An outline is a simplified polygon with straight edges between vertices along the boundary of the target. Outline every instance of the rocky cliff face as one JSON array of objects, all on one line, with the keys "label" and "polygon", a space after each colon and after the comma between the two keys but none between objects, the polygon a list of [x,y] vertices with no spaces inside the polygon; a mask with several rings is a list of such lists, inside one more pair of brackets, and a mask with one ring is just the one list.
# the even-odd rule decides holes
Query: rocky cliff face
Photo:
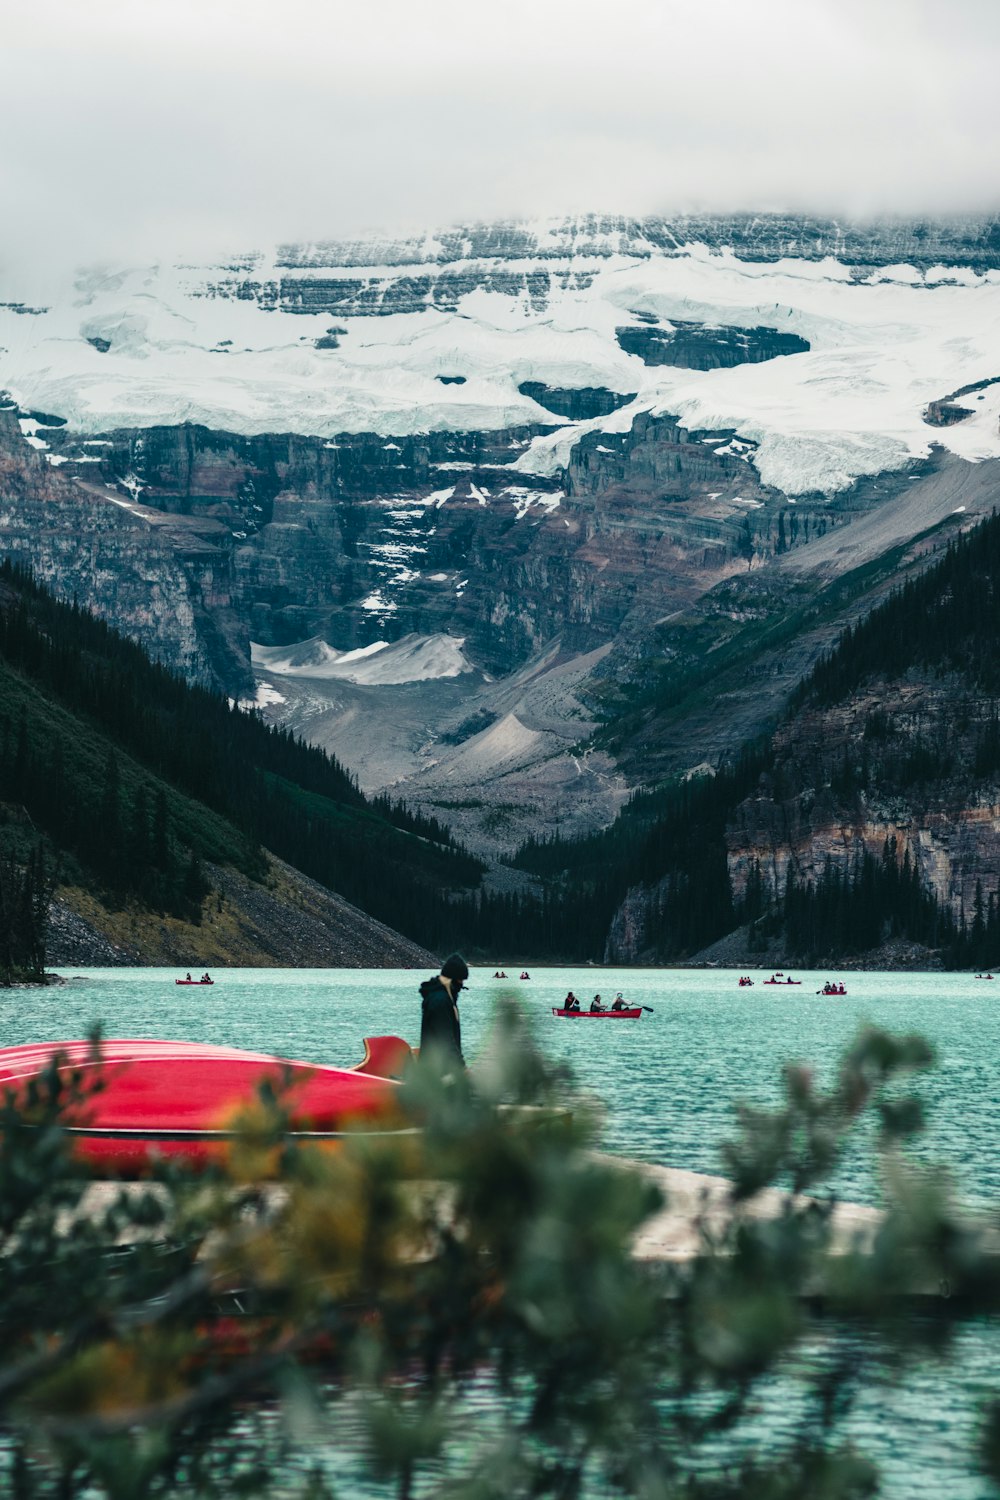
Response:
[{"label": "rocky cliff face", "polygon": [[[11,407],[0,409],[0,552],[24,563],[62,599],[77,599],[144,644],[152,654],[192,680],[238,692],[251,687],[246,633],[233,608],[232,551],[224,544],[222,527],[216,520],[175,517],[133,503],[124,492],[80,479],[52,460],[54,450],[45,438],[35,436],[36,448],[26,442],[23,426],[46,432],[60,442],[61,428],[41,428]],[[77,472],[93,473],[90,466]]]},{"label": "rocky cliff face", "polygon": [[[524,381],[518,387],[519,393],[529,398],[545,410],[574,422],[587,421],[610,414],[634,400],[636,392],[621,394],[599,387],[562,388],[549,386],[540,381]],[[450,377],[438,377],[446,381]]]},{"label": "rocky cliff face", "polygon": [[[965,461],[999,451],[996,318],[983,312],[1000,293],[981,273],[1000,267],[997,220],[860,224],[774,215],[634,220],[592,216],[543,225],[471,226],[406,241],[285,246],[215,264],[78,275],[44,306],[18,302],[16,288],[0,287],[0,374],[22,403],[2,428],[3,547],[134,634],[180,671],[239,696],[252,692],[249,640],[275,647],[318,637],[342,653],[412,636],[460,638],[472,669],[505,679],[554,650],[617,682],[657,658],[684,657],[687,637],[767,622],[791,595],[811,610],[810,589],[788,571],[800,555],[824,581],[865,567],[972,502],[958,484],[929,511],[918,468],[932,438]],[[637,727],[629,779],[686,768],[758,729],[810,654],[796,642],[738,685],[721,724],[712,704],[664,750],[660,723]],[[472,739],[516,713],[463,693],[441,734]],[[572,748],[595,699],[584,680],[558,731]],[[331,709],[316,686],[295,696],[304,733]],[[436,719],[420,740],[416,703],[407,722],[413,753],[435,755]],[[529,733],[546,733],[558,715],[534,710]],[[971,415],[950,421],[963,392]]]},{"label": "rocky cliff face", "polygon": [[[87,472],[89,495],[119,524],[144,537],[157,558],[166,546],[186,578],[191,627],[204,635],[197,671],[209,669],[232,692],[246,679],[246,639],[273,646],[320,635],[339,650],[363,647],[376,640],[443,633],[463,636],[472,659],[491,672],[510,673],[556,636],[571,650],[589,651],[687,604],[720,581],[844,520],[841,510],[804,500],[782,517],[783,499],[762,485],[753,466],[754,445],[730,432],[689,432],[675,418],[641,413],[623,433],[590,432],[573,448],[566,470],[553,477],[509,470],[510,455],[523,452],[540,428],[388,438],[348,433],[334,441],[286,434],[246,438],[195,427],[117,431],[90,445],[81,471],[79,440],[64,428],[46,429],[48,444],[67,475]],[[150,630],[118,587],[114,605],[125,628]],[[189,674],[194,660],[190,643],[172,659]],[[215,636],[221,619],[231,651],[228,659]],[[38,454],[37,474],[51,469]]]},{"label": "rocky cliff face", "polygon": [[728,859],[734,894],[742,895],[751,869],[759,863],[766,892],[782,896],[791,868],[797,883],[820,880],[827,863],[850,873],[864,851],[881,858],[886,839],[895,840],[899,858],[908,853],[924,884],[956,918],[973,914],[977,881],[986,895],[1000,886],[1000,782],[983,749],[995,727],[999,703],[993,698],[971,695],[958,680],[882,682],[834,707],[800,714],[777,735],[775,772],[762,779],[758,794],[741,804],[728,838]]},{"label": "rocky cliff face", "polygon": [[[762,774],[757,789],[734,809],[725,837],[730,890],[738,903],[759,873],[766,905],[779,911],[791,876],[796,887],[819,886],[828,871],[852,878],[866,854],[880,863],[888,845],[899,865],[915,870],[922,888],[934,894],[942,908],[968,925],[1000,890],[1000,699],[970,692],[960,679],[913,675],[906,680],[876,682],[836,706],[799,712],[774,734],[774,767]],[[654,938],[674,877],[628,889],[612,919],[603,956],[608,963],[650,963],[658,960]],[[726,966],[784,961],[780,937],[754,951],[749,929],[742,929],[721,940],[701,957]],[[886,967],[926,967],[940,961],[933,951],[899,939],[866,956],[867,962]]]},{"label": "rocky cliff face", "polygon": [[648,366],[670,366],[700,370],[731,368],[746,363],[759,363],[779,357],[807,352],[810,346],[806,339],[768,327],[732,328],[713,327],[697,321],[673,319],[667,328],[644,322],[616,328],[617,341],[625,352],[638,355]]},{"label": "rocky cliff face", "polygon": [[[793,214],[762,214],[653,216],[644,219],[604,215],[582,215],[538,227],[513,222],[463,226],[434,235],[375,243],[365,240],[282,246],[274,262],[279,274],[328,267],[408,266],[432,262],[447,267],[468,260],[485,263],[530,259],[543,265],[569,257],[599,260],[618,255],[681,255],[693,244],[728,250],[742,259],[768,263],[784,258],[817,261],[830,257],[849,265],[867,268],[907,263],[917,267],[960,266],[983,270],[1000,268],[1000,220],[996,215],[857,221]],[[248,257],[241,268],[233,265],[229,285],[241,286],[260,258]],[[371,278],[364,278],[360,287],[371,287]]]}]

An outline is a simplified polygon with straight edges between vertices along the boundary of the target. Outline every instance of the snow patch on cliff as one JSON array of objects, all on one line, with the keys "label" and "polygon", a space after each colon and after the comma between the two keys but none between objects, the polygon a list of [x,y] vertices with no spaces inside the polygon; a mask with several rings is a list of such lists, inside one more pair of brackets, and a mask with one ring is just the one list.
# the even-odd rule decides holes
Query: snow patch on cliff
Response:
[{"label": "snow patch on cliff", "polygon": [[357,684],[377,686],[457,677],[475,669],[463,653],[464,639],[441,634],[426,637],[410,634],[393,643],[377,641],[367,646],[344,652],[336,651],[318,636],[291,646],[268,647],[253,642],[251,650],[252,664],[274,676],[347,681]]}]

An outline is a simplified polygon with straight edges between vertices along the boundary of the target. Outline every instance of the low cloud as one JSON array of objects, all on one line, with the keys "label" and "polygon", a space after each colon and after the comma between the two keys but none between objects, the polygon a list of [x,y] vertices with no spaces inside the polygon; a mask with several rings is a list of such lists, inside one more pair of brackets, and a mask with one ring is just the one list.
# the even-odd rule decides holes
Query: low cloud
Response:
[{"label": "low cloud", "polygon": [[0,122],[7,147],[0,162],[6,258],[32,265],[215,252],[295,238],[313,238],[497,217],[531,217],[596,210],[628,213],[793,208],[858,215],[976,211],[996,207],[1000,125],[994,102],[1000,19],[993,7],[968,0],[943,8],[915,0],[756,0],[638,0],[618,9],[592,0],[498,0],[486,7],[453,0],[265,3],[228,0],[39,0],[8,15],[0,79]]}]

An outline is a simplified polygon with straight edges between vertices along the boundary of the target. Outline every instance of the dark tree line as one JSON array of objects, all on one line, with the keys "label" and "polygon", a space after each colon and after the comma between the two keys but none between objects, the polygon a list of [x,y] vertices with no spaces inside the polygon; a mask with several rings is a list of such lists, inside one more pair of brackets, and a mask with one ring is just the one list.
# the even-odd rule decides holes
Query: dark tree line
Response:
[{"label": "dark tree line", "polygon": [[736,920],[727,865],[725,831],[735,807],[756,785],[771,761],[769,750],[753,745],[714,774],[682,779],[659,791],[637,794],[609,830],[585,840],[529,840],[514,858],[517,865],[556,884],[554,930],[580,933],[581,956],[602,959],[613,915],[631,890],[645,892],[644,932],[646,945],[661,959],[682,959],[732,929]]},{"label": "dark tree line", "polygon": [[22,711],[14,728],[5,720],[0,729],[0,793],[3,801],[23,806],[35,827],[49,836],[55,846],[76,857],[93,874],[106,901],[113,906],[136,894],[149,908],[194,921],[200,920],[201,901],[208,890],[196,851],[182,846],[176,837],[163,784],[140,781],[129,796],[123,784],[118,755],[109,747],[99,777],[81,776],[73,746],[56,732],[42,744]]},{"label": "dark tree line", "polygon": [[987,694],[1000,694],[1000,515],[996,514],[950,544],[941,560],[920,577],[909,581],[856,625],[845,630],[835,648],[817,664],[792,698],[792,709],[806,702],[827,705],[839,702],[866,680],[878,677],[896,679],[913,667],[960,673],[970,685]]},{"label": "dark tree line", "polygon": [[0,981],[7,986],[15,979],[36,980],[43,977],[45,966],[45,949],[51,886],[42,847],[39,843],[22,864],[11,854],[0,857]]},{"label": "dark tree line", "polygon": [[847,869],[828,860],[818,881],[801,880],[790,866],[781,898],[771,898],[762,881],[759,864],[751,870],[743,897],[736,905],[737,920],[750,925],[752,938],[762,950],[769,938],[779,936],[790,959],[815,966],[818,962],[869,951],[892,939],[904,939],[938,951],[950,968],[990,968],[1000,966],[1000,891],[984,896],[981,880],[977,882],[972,914],[962,912],[957,920],[922,883],[907,849],[900,860],[895,838],[886,839],[880,859],[867,850]]},{"label": "dark tree line", "polygon": [[[364,808],[369,805],[354,780],[333,756],[293,734],[290,729],[267,725],[257,713],[244,711],[215,692],[189,684],[162,665],[152,661],[145,650],[79,606],[57,602],[21,567],[6,560],[0,566],[0,657],[56,697],[60,703],[97,724],[153,772],[214,809],[238,826],[243,826],[245,802],[260,774],[275,776],[346,807]],[[432,841],[452,842],[440,824],[384,797],[379,800],[378,814],[387,822]]]},{"label": "dark tree line", "polygon": [[[768,902],[757,871],[741,901],[733,902],[726,861],[726,835],[740,805],[764,775],[774,800],[794,797],[800,789],[802,768],[778,764],[769,749],[747,748],[733,765],[717,774],[637,796],[608,831],[585,840],[528,840],[514,862],[553,885],[568,924],[575,906],[602,931],[589,933],[588,956],[600,956],[613,913],[630,890],[643,905],[644,941],[659,959],[680,960],[744,922],[752,922],[758,940],[779,936],[791,958],[861,952],[895,936],[939,949],[946,963],[959,968],[1000,965],[999,896],[979,894],[973,912],[954,917],[922,884],[907,851],[900,860],[894,847],[880,858],[867,854],[850,870],[830,865],[817,882],[792,882],[780,900]],[[1000,518],[996,515],[950,545],[940,563],[909,583],[844,635],[793,696],[790,713],[807,704],[830,707],[870,679],[900,679],[911,667],[956,674],[971,693],[1000,695]],[[909,793],[961,772],[979,780],[1000,772],[1000,724],[996,706],[972,729],[959,715],[913,737],[896,736],[890,711],[870,713],[860,749],[848,746],[827,757],[820,751],[807,773],[814,786],[828,785],[840,800],[867,791]]]},{"label": "dark tree line", "polygon": [[798,882],[790,868],[780,914],[790,955],[806,960],[867,951],[892,938],[902,938],[936,948],[955,939],[957,929],[949,913],[942,911],[934,895],[923,888],[916,867],[911,863],[908,849],[899,861],[895,838],[886,839],[880,860],[866,850],[850,871],[827,862],[819,882]]},{"label": "dark tree line", "polygon": [[[210,845],[220,835],[218,822],[203,837],[189,806],[184,832],[177,828],[177,790],[219,816],[233,831],[224,854],[254,879],[263,875],[262,845],[388,924],[429,945],[456,939],[456,894],[478,885],[482,866],[457,845],[443,826],[383,797],[372,807],[335,758],[205,690],[190,687],[85,610],[56,602],[22,570],[8,563],[0,565],[0,661],[32,690],[8,695],[22,710],[0,726],[0,798],[22,804],[59,847],[74,853],[111,901],[133,895],[153,908],[193,918],[205,888],[199,858],[220,856]],[[101,764],[94,765],[94,744],[106,747]],[[67,710],[72,719],[47,711],[47,704]],[[83,723],[93,734],[76,735],[72,724]]]}]

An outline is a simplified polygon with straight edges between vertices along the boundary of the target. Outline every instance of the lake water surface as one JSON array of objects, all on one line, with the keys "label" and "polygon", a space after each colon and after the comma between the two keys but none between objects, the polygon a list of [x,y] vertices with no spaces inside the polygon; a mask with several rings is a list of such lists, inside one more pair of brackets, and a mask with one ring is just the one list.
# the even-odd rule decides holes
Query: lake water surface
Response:
[{"label": "lake water surface", "polygon": [[[549,1056],[572,1064],[579,1086],[605,1101],[604,1145],[622,1155],[707,1172],[720,1172],[719,1144],[733,1131],[732,1100],[777,1101],[783,1061],[807,1060],[827,1082],[843,1049],[863,1022],[926,1036],[938,1050],[938,1066],[918,1081],[930,1121],[918,1154],[950,1164],[966,1199],[979,1205],[1000,1204],[1000,983],[954,974],[794,973],[801,986],[763,986],[760,973],[752,989],[738,989],[736,971],[533,969],[531,982],[493,981],[490,971],[474,970],[460,1004],[466,1057],[472,1060],[487,1038],[495,998],[514,992],[532,1018],[537,1039]],[[425,970],[219,970],[212,990],[176,987],[177,970],[94,969],[51,989],[0,992],[0,1033],[6,1043],[79,1038],[98,1020],[106,1035],[193,1039],[265,1050],[285,1057],[350,1065],[361,1059],[363,1036],[393,1032],[416,1044],[419,1036],[419,985]],[[883,1465],[887,1496],[982,1500],[997,1493],[971,1471],[968,1458],[979,1400],[1000,1388],[1000,1326],[987,1319],[960,1334],[961,1357],[946,1366],[929,1364],[897,1387],[877,1387],[855,1421],[857,1440]],[[639,1022],[563,1020],[550,1013],[572,987],[585,1006],[598,989],[608,1004],[620,987],[627,999],[653,1007]],[[844,1197],[878,1203],[880,1191],[861,1143],[839,1171],[836,1186]],[[848,996],[830,999],[815,994],[827,976],[845,979]],[[775,1422],[788,1400],[777,1384]]]},{"label": "lake water surface", "polygon": [[[950,1163],[970,1201],[1000,1203],[1000,984],[961,974],[844,974],[848,995],[837,999],[816,995],[826,975],[797,971],[801,986],[765,986],[739,990],[735,971],[535,969],[530,982],[499,982],[475,969],[460,1002],[466,1057],[472,1060],[487,1038],[495,999],[514,992],[532,1019],[538,1041],[551,1057],[571,1063],[580,1086],[605,1101],[605,1142],[610,1150],[641,1159],[708,1172],[720,1171],[718,1144],[732,1132],[734,1099],[765,1103],[778,1100],[782,1062],[798,1059],[813,1064],[821,1081],[830,1081],[842,1050],[864,1022],[926,1036],[937,1048],[939,1065],[918,1081],[929,1117],[921,1155]],[[190,1039],[265,1050],[285,1057],[350,1066],[361,1060],[365,1035],[392,1033],[418,1043],[421,970],[216,970],[214,989],[176,987],[177,969],[94,969],[51,989],[0,992],[0,1034],[7,1043],[78,1038],[99,1020],[106,1035]],[[628,999],[653,1007],[638,1021],[561,1020],[550,1013],[572,987],[585,1006],[598,989],[607,1004],[620,987]],[[877,1203],[879,1190],[868,1169],[867,1152],[859,1150],[842,1168],[836,1184],[842,1196]]]}]

